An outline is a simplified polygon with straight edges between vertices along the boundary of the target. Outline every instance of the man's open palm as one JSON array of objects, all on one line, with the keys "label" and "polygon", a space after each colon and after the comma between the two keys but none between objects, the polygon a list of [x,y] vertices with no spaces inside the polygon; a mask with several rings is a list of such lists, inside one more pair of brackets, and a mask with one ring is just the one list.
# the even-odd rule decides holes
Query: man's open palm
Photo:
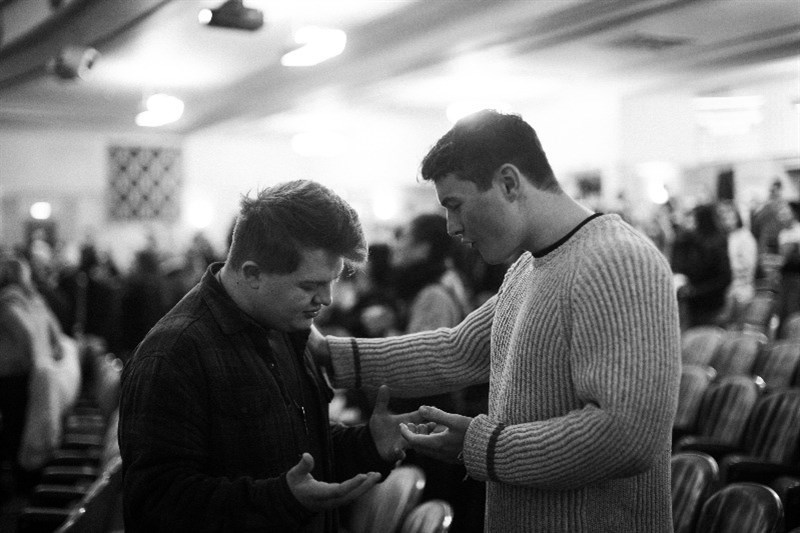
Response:
[{"label": "man's open palm", "polygon": [[287,472],[286,479],[291,491],[300,504],[311,511],[316,512],[341,506],[359,497],[375,485],[380,480],[381,474],[374,472],[359,474],[341,483],[325,483],[317,480],[310,474],[314,467],[314,459],[310,454],[304,453],[299,462]]}]

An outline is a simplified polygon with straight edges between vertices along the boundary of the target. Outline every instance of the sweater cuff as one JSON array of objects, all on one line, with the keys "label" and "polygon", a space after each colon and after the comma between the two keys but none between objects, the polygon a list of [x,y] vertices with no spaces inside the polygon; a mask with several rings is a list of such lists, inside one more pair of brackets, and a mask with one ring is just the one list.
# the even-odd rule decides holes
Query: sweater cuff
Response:
[{"label": "sweater cuff", "polygon": [[340,388],[360,388],[361,382],[360,362],[357,345],[354,338],[350,338],[329,336],[327,337],[331,354],[331,364],[334,370],[332,378],[334,386]]},{"label": "sweater cuff", "polygon": [[303,506],[295,497],[289,488],[285,473],[278,478],[278,482],[263,480],[255,481],[253,485],[252,500],[255,506],[267,515],[277,515],[281,522],[292,529],[299,529],[309,522],[315,513]]},{"label": "sweater cuff", "polygon": [[502,423],[497,424],[490,421],[487,415],[481,414],[473,418],[465,435],[463,455],[465,468],[471,478],[481,481],[498,481],[497,474],[495,469],[496,445],[500,435],[505,427]]}]

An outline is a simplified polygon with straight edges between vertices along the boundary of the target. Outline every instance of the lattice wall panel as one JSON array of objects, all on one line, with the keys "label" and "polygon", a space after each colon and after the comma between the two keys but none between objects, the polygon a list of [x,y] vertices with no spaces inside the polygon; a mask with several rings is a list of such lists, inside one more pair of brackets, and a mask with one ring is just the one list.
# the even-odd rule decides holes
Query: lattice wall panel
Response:
[{"label": "lattice wall panel", "polygon": [[176,221],[179,215],[179,198],[182,181],[181,176],[181,156],[179,148],[149,147],[110,146],[109,151],[109,218],[113,220],[149,220]]}]

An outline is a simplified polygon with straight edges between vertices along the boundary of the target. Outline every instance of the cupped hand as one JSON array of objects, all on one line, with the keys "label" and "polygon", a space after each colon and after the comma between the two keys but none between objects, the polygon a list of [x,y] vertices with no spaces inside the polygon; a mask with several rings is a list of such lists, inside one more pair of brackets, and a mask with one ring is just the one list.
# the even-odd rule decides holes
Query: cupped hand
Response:
[{"label": "cupped hand", "polygon": [[460,462],[459,455],[463,450],[465,435],[472,420],[470,417],[445,412],[435,407],[423,406],[417,412],[424,418],[425,424],[413,423],[401,424],[400,429],[402,435],[406,440],[409,446],[418,452],[428,456],[445,462],[454,463]]},{"label": "cupped hand", "polygon": [[311,475],[314,465],[314,459],[310,454],[304,453],[298,463],[287,472],[286,479],[292,493],[301,505],[313,512],[317,512],[338,507],[354,500],[374,486],[380,480],[381,474],[374,472],[359,474],[341,483],[329,483],[318,481]]}]

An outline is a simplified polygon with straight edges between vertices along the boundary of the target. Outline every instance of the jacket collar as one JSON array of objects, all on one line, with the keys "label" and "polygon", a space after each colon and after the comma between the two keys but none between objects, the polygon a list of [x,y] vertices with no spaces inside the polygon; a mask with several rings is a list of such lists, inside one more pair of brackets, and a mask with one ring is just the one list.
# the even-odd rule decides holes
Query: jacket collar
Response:
[{"label": "jacket collar", "polygon": [[209,265],[201,279],[199,289],[202,297],[207,304],[215,320],[226,335],[234,334],[251,327],[262,327],[245,313],[241,311],[216,278],[216,274],[225,263],[218,262]]},{"label": "jacket collar", "polygon": [[[266,333],[268,329],[254,321],[250,316],[240,310],[216,278],[216,274],[225,263],[218,262],[210,265],[202,277],[199,288],[201,296],[207,304],[215,320],[226,335],[232,335],[249,329]],[[294,348],[302,353],[311,330],[304,330],[289,333],[289,337]]]}]

